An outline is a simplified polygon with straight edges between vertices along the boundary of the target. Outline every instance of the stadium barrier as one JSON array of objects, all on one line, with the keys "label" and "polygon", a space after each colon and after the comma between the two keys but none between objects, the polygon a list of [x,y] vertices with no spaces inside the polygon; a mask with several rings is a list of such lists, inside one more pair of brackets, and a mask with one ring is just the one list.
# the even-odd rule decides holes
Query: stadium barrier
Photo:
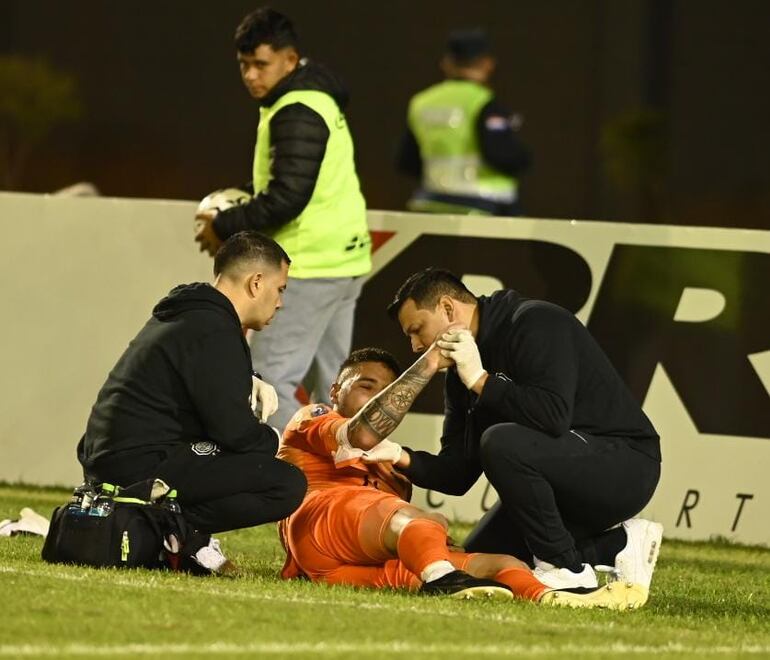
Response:
[{"label": "stadium barrier", "polygon": [[[602,345],[662,435],[663,473],[659,489],[644,514],[665,524],[667,537],[702,539],[719,536],[746,543],[770,544],[767,471],[770,461],[770,231],[517,218],[513,219],[426,215],[375,211],[369,212],[374,248],[374,266],[359,303],[354,346],[376,345],[393,350],[404,363],[411,360],[406,339],[385,317],[384,307],[407,275],[428,265],[444,266],[458,273],[475,293],[484,294],[503,286],[555,302],[575,312]],[[96,198],[72,198],[0,193],[0,206],[8,244],[1,266],[4,318],[0,346],[2,415],[0,419],[0,480],[72,485],[80,476],[74,452],[96,394],[107,373],[159,299],[176,283],[210,279],[211,259],[196,252],[192,239],[193,202]],[[414,448],[437,450],[441,429],[441,386],[432,382],[393,438]],[[483,478],[462,498],[416,489],[415,502],[459,519],[476,520],[496,502],[496,495]]]}]

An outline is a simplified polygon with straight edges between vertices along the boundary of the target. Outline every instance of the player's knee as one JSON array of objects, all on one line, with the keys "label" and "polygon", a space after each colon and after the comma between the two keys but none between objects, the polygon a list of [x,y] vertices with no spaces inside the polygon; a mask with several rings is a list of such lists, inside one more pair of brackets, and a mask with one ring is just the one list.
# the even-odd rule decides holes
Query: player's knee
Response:
[{"label": "player's knee", "polygon": [[414,517],[408,512],[401,509],[395,511],[388,521],[388,530],[397,537],[401,534],[408,524],[414,520]]},{"label": "player's knee", "polygon": [[438,512],[423,512],[425,519],[430,520],[436,522],[442,526],[445,531],[448,531],[449,526],[449,522],[447,518],[442,514]]},{"label": "player's knee", "polygon": [[519,568],[529,570],[526,564],[518,559],[510,555],[498,554],[479,553],[473,555],[467,563],[465,570],[475,577],[492,579],[499,573],[504,570],[512,568]]},{"label": "player's knee", "polygon": [[435,512],[427,512],[412,506],[406,506],[396,511],[390,518],[388,522],[388,528],[397,536],[401,534],[408,524],[417,521],[429,521],[437,524],[441,526],[445,532],[448,528],[448,520],[442,514]]}]

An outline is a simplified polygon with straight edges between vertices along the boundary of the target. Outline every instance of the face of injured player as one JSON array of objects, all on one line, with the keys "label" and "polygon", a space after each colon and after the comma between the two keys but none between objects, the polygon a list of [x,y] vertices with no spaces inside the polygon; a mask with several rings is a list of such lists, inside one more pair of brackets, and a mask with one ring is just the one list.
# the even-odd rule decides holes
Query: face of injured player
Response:
[{"label": "face of injured player", "polygon": [[395,380],[396,376],[391,369],[381,362],[362,362],[343,369],[331,390],[331,399],[338,412],[345,417],[353,417],[367,402]]}]

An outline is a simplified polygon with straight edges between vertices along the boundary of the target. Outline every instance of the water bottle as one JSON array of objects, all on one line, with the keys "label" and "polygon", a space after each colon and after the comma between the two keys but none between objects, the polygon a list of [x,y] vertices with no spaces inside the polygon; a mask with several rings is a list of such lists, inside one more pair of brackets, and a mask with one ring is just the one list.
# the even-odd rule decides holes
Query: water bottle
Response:
[{"label": "water bottle", "polygon": [[75,489],[68,503],[67,508],[68,513],[72,515],[77,515],[82,513],[82,502],[84,494],[88,486],[88,482],[84,482]]},{"label": "water bottle", "polygon": [[177,500],[177,492],[174,488],[168,492],[165,498],[164,503],[165,508],[169,511],[176,514],[181,514],[181,507]]},{"label": "water bottle", "polygon": [[116,488],[114,485],[107,483],[103,483],[101,487],[101,493],[98,495],[90,509],[90,515],[100,517],[105,517],[110,515],[114,508],[114,502],[113,498],[116,493]]},{"label": "water bottle", "polygon": [[84,483],[78,490],[81,490],[79,497],[80,507],[72,512],[77,515],[89,515],[91,507],[96,496],[96,493],[92,484],[88,483]]}]

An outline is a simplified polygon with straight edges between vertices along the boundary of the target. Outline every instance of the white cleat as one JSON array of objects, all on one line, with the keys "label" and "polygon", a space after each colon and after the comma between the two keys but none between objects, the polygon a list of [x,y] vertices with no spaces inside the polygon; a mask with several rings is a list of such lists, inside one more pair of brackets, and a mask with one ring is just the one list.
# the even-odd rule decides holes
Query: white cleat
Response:
[{"label": "white cleat", "polygon": [[569,591],[553,591],[547,592],[542,596],[540,603],[547,606],[593,609],[607,609],[619,611],[638,609],[647,601],[647,590],[639,585],[616,582],[584,593],[576,593]]},{"label": "white cleat", "polygon": [[534,557],[535,567],[533,574],[539,581],[548,587],[555,590],[563,589],[582,588],[593,589],[597,587],[598,583],[596,575],[592,567],[588,564],[583,564],[583,568],[580,573],[576,573],[566,568],[558,568],[551,564],[538,559]]},{"label": "white cleat", "polygon": [[626,584],[636,584],[643,588],[648,596],[653,573],[658,557],[662,540],[663,526],[659,523],[637,518],[622,523],[627,535],[627,545],[617,554],[615,564],[615,576],[617,580]]}]

